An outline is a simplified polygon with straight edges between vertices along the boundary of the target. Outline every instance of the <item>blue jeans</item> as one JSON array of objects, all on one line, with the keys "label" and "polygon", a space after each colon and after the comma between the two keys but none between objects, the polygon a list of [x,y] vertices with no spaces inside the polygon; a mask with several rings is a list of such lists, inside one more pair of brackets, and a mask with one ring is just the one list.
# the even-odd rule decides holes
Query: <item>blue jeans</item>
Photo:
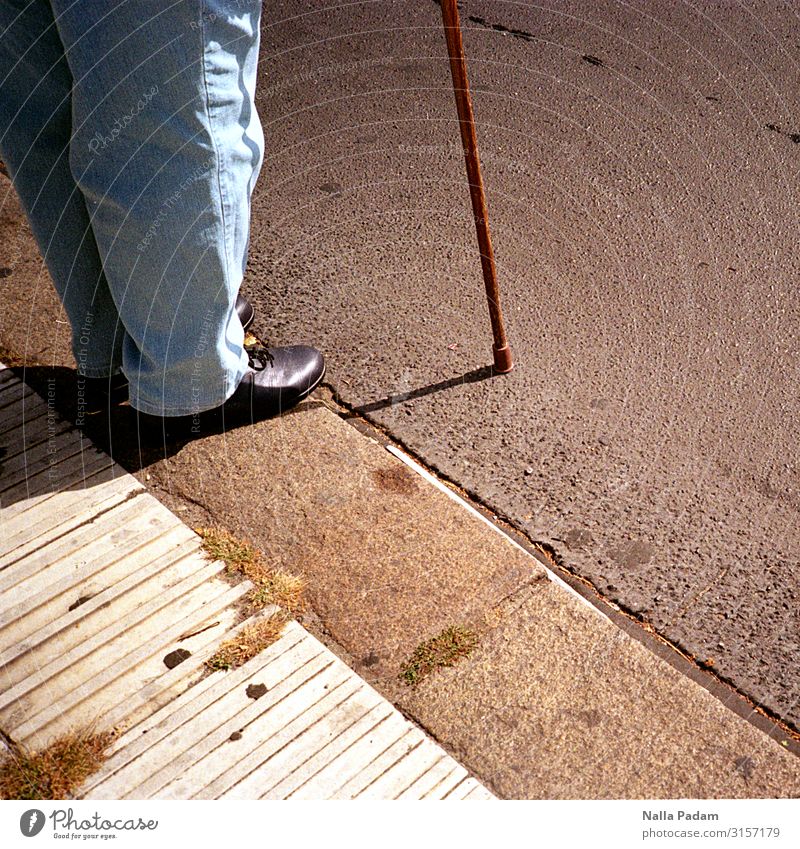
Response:
[{"label": "blue jeans", "polygon": [[0,155],[7,166],[72,327],[73,351],[81,376],[106,377],[122,370],[129,380],[131,405],[143,412],[167,416],[192,414],[221,405],[232,393],[249,367],[235,302],[245,269],[249,233],[250,199],[263,157],[263,137],[254,102],[261,0],[0,0]]}]

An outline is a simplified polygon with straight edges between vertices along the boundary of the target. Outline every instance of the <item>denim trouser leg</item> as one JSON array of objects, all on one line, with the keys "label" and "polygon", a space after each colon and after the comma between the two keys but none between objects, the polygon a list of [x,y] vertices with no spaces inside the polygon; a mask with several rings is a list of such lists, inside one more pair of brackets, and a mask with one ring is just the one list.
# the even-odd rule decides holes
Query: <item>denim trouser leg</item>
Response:
[{"label": "denim trouser leg", "polygon": [[48,0],[0,1],[0,155],[8,168],[72,328],[72,347],[80,375],[101,378],[120,371],[124,333],[104,275],[84,199],[73,180],[69,165],[69,145],[71,133],[71,78]]},{"label": "denim trouser leg", "polygon": [[162,415],[185,415],[220,405],[233,391],[247,369],[242,327],[233,308],[245,266],[248,237],[250,196],[262,158],[263,140],[253,101],[258,45],[260,0],[50,0],[72,80],[70,168],[85,201],[109,288],[124,327],[123,368],[131,383],[131,404],[142,411]]}]

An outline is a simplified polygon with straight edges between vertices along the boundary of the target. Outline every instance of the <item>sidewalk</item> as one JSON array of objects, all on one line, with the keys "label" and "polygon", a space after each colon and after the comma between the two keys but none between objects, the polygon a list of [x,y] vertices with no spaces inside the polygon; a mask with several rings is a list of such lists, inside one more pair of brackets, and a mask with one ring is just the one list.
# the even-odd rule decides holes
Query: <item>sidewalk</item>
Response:
[{"label": "sidewalk", "polygon": [[[276,563],[308,576],[319,622],[309,623],[379,689],[382,696],[309,632],[292,621],[279,641],[238,670],[203,676],[203,664],[224,639],[241,630],[235,604],[252,588],[248,581],[232,586],[202,553],[200,539],[137,480],[55,415],[47,404],[7,370],[0,372],[0,443],[3,447],[0,573],[0,654],[5,686],[0,701],[0,729],[11,740],[39,747],[70,727],[89,723],[121,733],[106,764],[80,791],[90,798],[430,797],[491,798],[467,769],[501,796],[517,798],[760,797],[798,795],[800,761],[784,747],[781,729],[759,730],[611,623],[489,523],[400,459],[318,402],[307,402],[292,416],[189,444],[143,473],[157,487],[170,483],[174,505],[238,525],[256,510],[263,516],[261,546]],[[480,641],[469,657],[408,687],[398,681],[398,671],[419,643],[453,622],[471,627]],[[251,465],[259,450],[273,459],[269,469]],[[436,738],[437,743],[401,715],[385,696]],[[190,654],[168,669],[179,648]]]},{"label": "sidewalk", "polygon": [[53,410],[6,369],[0,371],[0,442],[3,448],[0,520],[0,658],[4,686],[0,701],[0,727],[6,739],[37,749],[74,727],[92,724],[99,730],[121,730],[103,767],[80,789],[80,798],[415,798],[492,798],[474,778],[295,621],[286,625],[281,638],[239,669],[202,676],[203,664],[223,642],[240,633],[248,624],[276,612],[274,606],[238,623],[235,606],[254,587],[248,580],[232,586],[219,576],[226,565],[203,556],[201,540],[134,479],[54,414]]}]

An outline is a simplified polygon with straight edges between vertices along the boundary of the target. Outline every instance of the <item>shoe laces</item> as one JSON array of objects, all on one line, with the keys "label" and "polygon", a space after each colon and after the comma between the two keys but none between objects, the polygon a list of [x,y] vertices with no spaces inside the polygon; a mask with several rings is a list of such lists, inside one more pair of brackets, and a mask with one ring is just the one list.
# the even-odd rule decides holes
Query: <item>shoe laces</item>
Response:
[{"label": "shoe laces", "polygon": [[245,346],[245,350],[248,356],[250,367],[256,371],[261,371],[265,369],[268,363],[270,366],[274,365],[274,358],[267,347],[260,344],[252,344],[254,345]]}]

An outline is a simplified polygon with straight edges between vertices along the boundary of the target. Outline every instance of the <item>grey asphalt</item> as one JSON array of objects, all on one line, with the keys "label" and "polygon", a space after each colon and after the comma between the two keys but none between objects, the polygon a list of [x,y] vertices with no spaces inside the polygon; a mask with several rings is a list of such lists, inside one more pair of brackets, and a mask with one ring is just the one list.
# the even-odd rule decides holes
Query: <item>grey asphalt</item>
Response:
[{"label": "grey asphalt", "polygon": [[800,307],[796,296],[800,122],[800,19],[790,3],[713,2],[462,2],[461,11],[504,307],[517,366],[511,375],[490,377],[490,338],[439,10],[435,2],[314,2],[295,0],[265,6],[259,99],[268,152],[254,200],[250,267],[243,290],[256,303],[258,333],[277,343],[309,341],[326,351],[329,382],[342,398],[535,539],[553,546],[565,565],[786,722],[799,726],[800,425],[796,391],[800,353]]}]

